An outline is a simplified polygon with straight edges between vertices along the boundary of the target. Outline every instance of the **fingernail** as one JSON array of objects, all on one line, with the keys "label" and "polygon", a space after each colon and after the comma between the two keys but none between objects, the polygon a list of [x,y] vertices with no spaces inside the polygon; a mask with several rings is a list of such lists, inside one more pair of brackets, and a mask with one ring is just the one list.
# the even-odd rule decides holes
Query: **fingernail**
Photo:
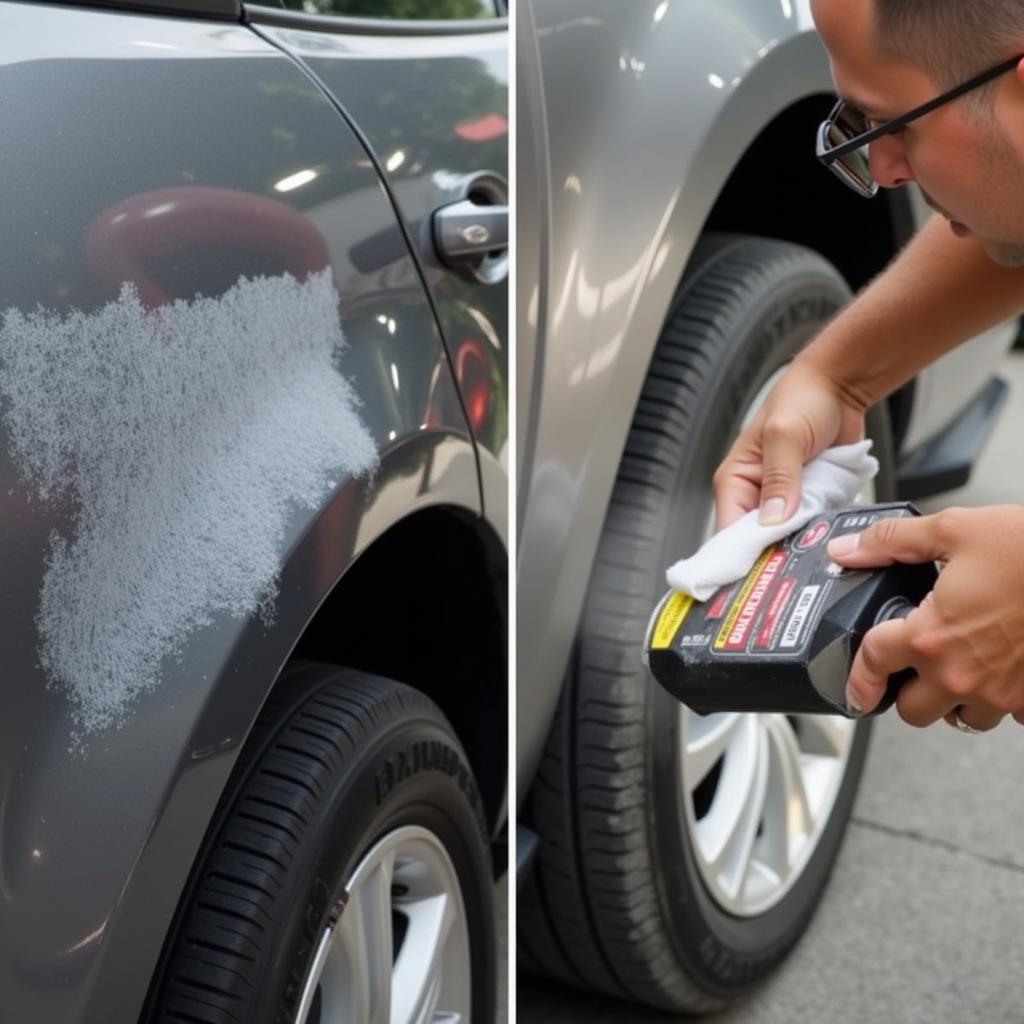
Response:
[{"label": "fingernail", "polygon": [[759,523],[763,526],[768,526],[775,525],[784,521],[786,508],[786,502],[784,498],[780,497],[775,497],[766,500],[761,507],[759,517]]},{"label": "fingernail", "polygon": [[846,695],[846,701],[848,710],[852,713],[858,715],[863,713],[863,705],[855,693],[851,690],[847,688]]},{"label": "fingernail", "polygon": [[855,533],[841,536],[830,542],[827,549],[828,553],[830,557],[842,557],[853,553],[859,545],[860,541],[860,534]]}]

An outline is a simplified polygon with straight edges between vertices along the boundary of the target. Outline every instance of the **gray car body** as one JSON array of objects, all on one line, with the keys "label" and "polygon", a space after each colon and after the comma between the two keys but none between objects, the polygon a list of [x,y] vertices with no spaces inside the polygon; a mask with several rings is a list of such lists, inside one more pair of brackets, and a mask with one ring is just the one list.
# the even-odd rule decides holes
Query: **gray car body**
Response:
[{"label": "gray car body", "polygon": [[[836,248],[824,255],[841,262],[842,249],[865,247],[872,231],[881,257],[847,275],[856,286],[880,270],[902,236],[928,214],[919,197],[902,190],[888,199],[851,206],[844,189],[813,161],[813,119],[825,116],[833,91],[827,57],[814,29],[806,0],[648,0],[627,4],[611,0],[523,0],[517,23],[517,520],[517,775],[520,800],[527,794],[558,699],[616,472],[653,349],[694,245],[708,226]],[[1008,324],[962,347],[921,374],[905,408],[899,451],[908,452],[935,436],[984,385],[1014,337]]]},{"label": "gray car body", "polygon": [[[491,117],[486,153],[473,158],[504,174],[505,23],[501,19],[419,36],[416,26],[306,23],[307,39],[322,31],[326,49],[358,51],[364,68],[396,51],[417,69],[418,87],[441,97],[430,117],[406,118],[402,140],[419,164],[394,188],[415,191],[419,203],[397,201],[408,228],[401,230],[375,133],[388,134],[387,113],[368,92],[382,80],[335,82],[349,94],[330,97],[274,35],[285,28],[36,4],[0,3],[0,122],[6,142],[0,160],[0,203],[6,231],[0,255],[0,311],[11,338],[24,329],[63,387],[90,392],[100,410],[155,396],[157,411],[179,415],[165,388],[138,391],[151,368],[145,345],[124,344],[123,378],[108,379],[101,349],[72,381],[46,335],[80,310],[79,340],[103,311],[125,306],[120,284],[134,281],[144,309],[131,322],[158,338],[152,310],[163,303],[171,326],[200,309],[224,330],[220,305],[240,279],[299,279],[328,260],[347,348],[333,367],[350,382],[352,413],[373,443],[376,466],[332,474],[314,495],[271,511],[259,478],[236,477],[235,451],[252,453],[247,429],[231,441],[194,430],[192,452],[167,440],[154,471],[129,441],[107,449],[97,418],[56,418],[41,432],[122,490],[129,510],[161,491],[164,510],[142,523],[129,511],[99,546],[108,553],[117,615],[89,624],[95,635],[148,639],[132,596],[160,573],[216,589],[224,564],[195,531],[183,538],[175,520],[175,495],[207,500],[190,475],[197,465],[223,483],[218,515],[246,531],[264,514],[275,515],[276,598],[243,612],[221,601],[183,616],[187,628],[161,653],[151,686],[121,702],[113,727],[82,720],[91,699],[45,669],[40,596],[60,543],[80,552],[96,489],[79,466],[46,497],[32,468],[32,433],[11,437],[20,362],[6,360],[0,448],[0,543],[4,711],[0,718],[0,1019],[11,1024],[128,1024],[136,1022],[193,863],[239,751],[285,660],[295,652],[383,672],[416,661],[419,675],[404,680],[430,691],[453,720],[480,778],[492,830],[500,832],[504,810],[506,698],[504,623],[507,346],[504,285],[472,285],[438,262],[420,226],[472,163],[473,141],[452,149],[453,125]],[[190,419],[206,424],[207,404],[250,387],[246,420],[253,436],[277,437],[288,425],[298,379],[285,370],[246,378],[271,328],[229,319],[225,345],[239,360],[237,375],[195,337],[199,373],[165,381]],[[402,636],[418,605],[445,609],[429,649],[403,652]],[[456,378],[473,360],[476,402],[468,412]],[[461,77],[466,92],[460,110],[445,107],[444,90]],[[488,628],[475,645],[459,630],[481,621]],[[88,580],[75,580],[75,591],[88,619]],[[287,443],[270,473],[292,469]],[[88,638],[71,643],[89,665]],[[140,438],[150,410],[140,408]],[[250,361],[239,332],[255,347]],[[373,593],[353,589],[356,575]],[[167,594],[169,613],[182,595]]]}]

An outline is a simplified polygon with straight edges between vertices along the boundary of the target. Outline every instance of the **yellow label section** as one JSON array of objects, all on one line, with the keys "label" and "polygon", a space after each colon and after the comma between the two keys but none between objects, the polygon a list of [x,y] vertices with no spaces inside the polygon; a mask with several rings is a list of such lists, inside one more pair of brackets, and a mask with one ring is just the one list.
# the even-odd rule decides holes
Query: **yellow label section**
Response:
[{"label": "yellow label section", "polygon": [[694,602],[693,598],[678,591],[673,593],[665,605],[659,617],[654,631],[651,645],[651,649],[667,649]]},{"label": "yellow label section", "polygon": [[720,650],[724,647],[749,596],[769,560],[777,549],[772,545],[763,552],[748,575],[742,588],[730,608],[713,644],[714,650]]}]

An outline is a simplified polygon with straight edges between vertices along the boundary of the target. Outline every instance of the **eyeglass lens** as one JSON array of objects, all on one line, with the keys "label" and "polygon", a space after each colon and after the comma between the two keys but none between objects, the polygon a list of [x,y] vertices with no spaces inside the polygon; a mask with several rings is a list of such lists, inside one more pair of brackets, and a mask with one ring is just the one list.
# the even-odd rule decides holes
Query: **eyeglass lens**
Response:
[{"label": "eyeglass lens", "polygon": [[[829,148],[835,148],[868,131],[870,127],[864,115],[854,108],[845,105],[835,119],[830,123],[827,137]],[[874,185],[869,164],[869,147],[866,145],[840,158],[836,162],[855,184],[865,191],[873,191]]]}]

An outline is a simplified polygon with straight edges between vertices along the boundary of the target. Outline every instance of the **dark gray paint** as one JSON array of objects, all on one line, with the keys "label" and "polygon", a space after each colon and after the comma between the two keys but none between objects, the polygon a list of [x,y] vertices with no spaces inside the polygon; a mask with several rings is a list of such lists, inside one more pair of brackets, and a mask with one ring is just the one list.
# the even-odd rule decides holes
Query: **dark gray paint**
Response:
[{"label": "dark gray paint", "polygon": [[[38,664],[35,615],[50,530],[67,524],[71,510],[34,501],[6,454],[0,454],[0,550],[6,583],[0,595],[0,655],[4,669],[4,713],[0,720],[0,1002],[3,1021],[60,1024],[135,1022],[173,912],[207,823],[248,727],[302,628],[358,552],[412,510],[441,502],[479,512],[479,484],[471,445],[434,318],[407,250],[387,239],[394,215],[365,151],[322,95],[291,62],[241,26],[0,2],[0,127],[6,142],[0,154],[0,204],[6,230],[0,256],[0,307],[95,310],[112,298],[109,264],[92,265],[84,243],[90,223],[111,205],[161,189],[222,188],[286,204],[306,218],[329,251],[349,347],[343,366],[363,401],[361,413],[380,449],[381,465],[372,481],[339,479],[330,499],[312,513],[295,513],[288,527],[274,626],[223,617],[188,637],[179,659],[166,659],[159,688],[133,702],[126,726],[87,737],[81,753],[69,751],[73,724],[65,694],[48,686]],[[279,273],[293,263],[279,237],[198,245],[189,225],[171,222],[138,262],[138,277],[156,281],[166,297],[218,296],[242,274]],[[304,168],[317,168],[317,179],[288,193],[273,186]]]},{"label": "dark gray paint", "polygon": [[468,395],[470,417],[479,445],[503,461],[508,435],[507,280],[488,285],[468,280],[441,264],[435,251],[430,219],[436,209],[464,198],[465,179],[476,172],[491,171],[508,178],[508,71],[507,40],[503,32],[486,31],[450,37],[377,37],[333,32],[328,35],[261,25],[259,30],[298,58],[326,85],[351,121],[362,129],[381,167],[423,263],[457,375],[465,390],[464,357],[469,352],[470,373],[490,376],[485,410],[478,413]]}]

